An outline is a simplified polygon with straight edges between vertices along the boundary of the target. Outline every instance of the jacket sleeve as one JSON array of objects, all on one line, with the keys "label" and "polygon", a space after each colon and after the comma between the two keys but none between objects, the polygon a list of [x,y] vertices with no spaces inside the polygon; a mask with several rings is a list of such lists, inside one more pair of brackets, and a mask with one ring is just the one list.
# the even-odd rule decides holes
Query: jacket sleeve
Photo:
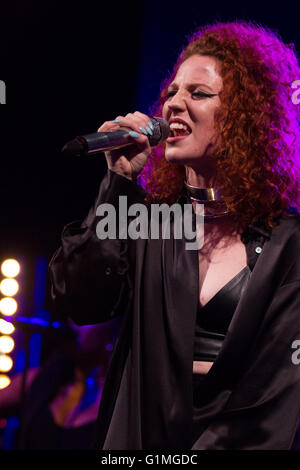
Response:
[{"label": "jacket sleeve", "polygon": [[[65,318],[69,316],[79,325],[103,322],[124,313],[130,304],[132,295],[132,285],[134,274],[134,250],[128,239],[118,239],[119,203],[119,196],[126,196],[127,205],[143,201],[146,193],[138,184],[109,170],[101,183],[99,193],[95,203],[83,223],[75,222],[67,225],[63,230],[61,241],[61,245],[50,262],[49,269],[51,284],[51,293],[56,315],[61,318]],[[109,204],[115,208],[115,220],[117,225],[116,236],[100,240],[97,233],[97,225],[101,219],[96,215],[97,208],[102,204]]]},{"label": "jacket sleeve", "polygon": [[278,289],[268,310],[256,340],[253,344],[243,373],[231,393],[224,409],[210,424],[193,445],[193,449],[206,450],[221,450],[225,449],[238,450],[285,450],[290,448],[297,428],[300,411],[300,366],[299,353],[293,348],[300,343],[300,280],[296,279],[283,285]]}]

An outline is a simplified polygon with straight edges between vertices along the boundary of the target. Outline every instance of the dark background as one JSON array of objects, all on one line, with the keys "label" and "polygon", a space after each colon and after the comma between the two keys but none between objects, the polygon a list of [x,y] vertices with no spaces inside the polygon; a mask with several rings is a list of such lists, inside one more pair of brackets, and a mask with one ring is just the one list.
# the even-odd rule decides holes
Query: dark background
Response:
[{"label": "dark background", "polygon": [[255,21],[279,31],[286,42],[294,42],[298,50],[300,46],[300,12],[299,1],[277,4],[270,2],[207,2],[184,0],[178,1],[102,2],[70,2],[27,0],[13,0],[2,4],[0,19],[0,79],[6,81],[7,105],[1,107],[1,177],[0,192],[1,210],[0,255],[35,256],[39,253],[49,257],[58,245],[60,232],[64,224],[85,215],[95,196],[106,167],[104,156],[76,159],[62,157],[60,150],[63,144],[77,135],[95,131],[103,121],[137,109],[148,113],[148,108],[158,96],[160,84],[175,60],[188,35],[199,25],[216,20],[226,21],[238,18]]},{"label": "dark background", "polygon": [[[49,280],[45,283],[45,267],[59,244],[61,230],[66,223],[85,216],[95,197],[106,168],[104,155],[80,159],[62,157],[60,150],[64,143],[78,135],[95,132],[102,122],[136,110],[148,113],[149,108],[158,97],[161,81],[165,78],[190,34],[199,26],[213,21],[251,20],[278,31],[285,42],[293,42],[300,51],[300,6],[298,1],[276,3],[259,1],[243,2],[212,2],[184,0],[142,0],[138,2],[102,1],[65,2],[56,0],[11,0],[1,4],[0,19],[0,79],[6,82],[7,104],[0,107],[0,150],[1,160],[0,183],[0,263],[7,257],[14,257],[20,260],[22,266],[19,314],[27,316],[42,316],[43,309],[52,311],[49,299]],[[22,353],[23,346],[21,341],[16,344],[17,355]],[[38,351],[37,343],[32,343],[32,352]]]}]

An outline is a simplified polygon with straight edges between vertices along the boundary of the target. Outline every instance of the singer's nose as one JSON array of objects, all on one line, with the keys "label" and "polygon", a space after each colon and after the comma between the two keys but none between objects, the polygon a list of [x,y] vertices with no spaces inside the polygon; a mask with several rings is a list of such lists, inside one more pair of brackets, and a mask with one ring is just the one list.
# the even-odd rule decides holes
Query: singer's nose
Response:
[{"label": "singer's nose", "polygon": [[180,111],[184,111],[186,107],[186,97],[184,92],[179,90],[165,102],[165,106],[168,111],[169,109],[169,112]]}]

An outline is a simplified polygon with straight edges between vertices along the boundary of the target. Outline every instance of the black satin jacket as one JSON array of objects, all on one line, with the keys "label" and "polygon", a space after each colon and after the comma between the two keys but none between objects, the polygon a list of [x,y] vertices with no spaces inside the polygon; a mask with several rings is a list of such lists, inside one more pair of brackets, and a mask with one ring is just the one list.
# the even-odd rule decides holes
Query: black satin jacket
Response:
[{"label": "black satin jacket", "polygon": [[118,207],[119,195],[127,195],[129,205],[144,200],[145,192],[139,185],[108,170],[100,186],[99,197],[83,223],[72,223],[65,227],[62,237],[62,244],[50,263],[53,299],[60,316],[70,316],[79,324],[103,322],[119,315],[123,317],[120,333],[102,396],[95,446],[99,449],[287,449],[291,446],[300,414],[300,366],[292,362],[292,343],[300,338],[300,217],[297,212],[281,217],[278,226],[273,230],[258,224],[249,226],[241,236],[246,247],[251,276],[245,291],[238,304],[219,355],[199,387],[196,411],[193,401],[192,372],[194,337],[198,296],[198,252],[185,250],[185,239],[133,240],[99,240],[96,234],[96,207],[106,202]]}]

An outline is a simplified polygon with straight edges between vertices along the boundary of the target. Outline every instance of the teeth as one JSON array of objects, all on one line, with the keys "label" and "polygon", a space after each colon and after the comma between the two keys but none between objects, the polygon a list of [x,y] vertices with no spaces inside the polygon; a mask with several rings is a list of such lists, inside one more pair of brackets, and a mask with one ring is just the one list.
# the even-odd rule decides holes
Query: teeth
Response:
[{"label": "teeth", "polygon": [[181,123],[177,122],[174,122],[170,124],[170,128],[173,129],[182,129],[188,131],[189,131],[188,127],[185,125]]}]

